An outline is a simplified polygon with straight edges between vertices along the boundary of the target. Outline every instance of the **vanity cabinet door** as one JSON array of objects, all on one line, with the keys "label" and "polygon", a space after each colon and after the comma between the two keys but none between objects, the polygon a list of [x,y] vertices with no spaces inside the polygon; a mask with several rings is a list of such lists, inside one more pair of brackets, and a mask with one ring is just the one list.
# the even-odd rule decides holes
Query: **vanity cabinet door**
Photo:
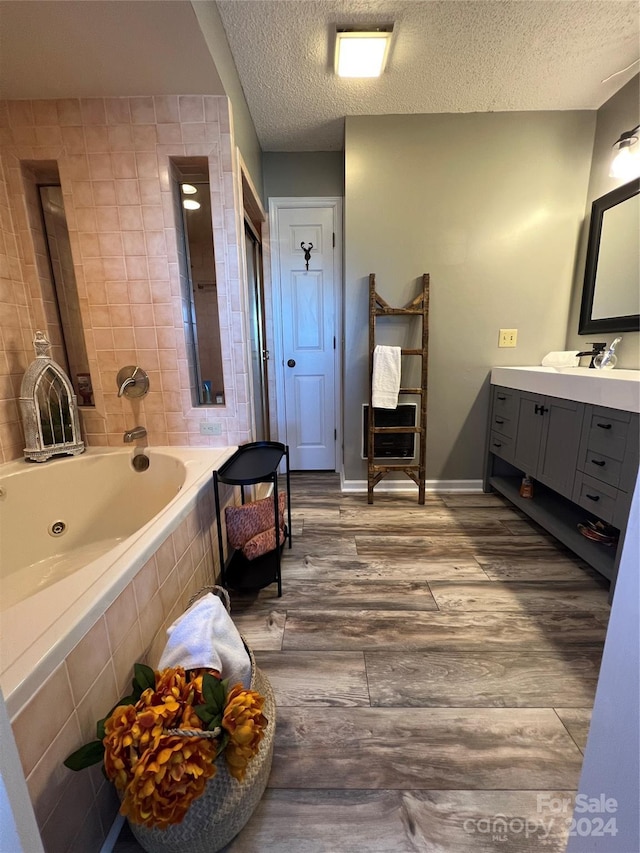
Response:
[{"label": "vanity cabinet door", "polygon": [[572,498],[585,407],[583,403],[546,396],[541,420],[543,424],[536,479],[567,498]]},{"label": "vanity cabinet door", "polygon": [[513,464],[526,474],[535,477],[538,469],[538,462],[544,419],[541,414],[545,404],[545,397],[525,392],[519,392],[517,403],[518,410],[517,421],[517,430],[514,444],[513,457]]}]

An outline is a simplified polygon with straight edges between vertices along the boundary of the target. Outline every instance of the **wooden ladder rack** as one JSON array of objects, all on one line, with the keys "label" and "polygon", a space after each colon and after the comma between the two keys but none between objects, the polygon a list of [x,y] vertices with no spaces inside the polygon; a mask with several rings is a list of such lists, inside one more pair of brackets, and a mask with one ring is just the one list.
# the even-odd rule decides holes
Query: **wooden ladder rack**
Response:
[{"label": "wooden ladder rack", "polygon": [[[367,442],[368,446],[368,484],[367,495],[369,504],[373,504],[373,489],[387,473],[400,471],[407,474],[418,486],[418,501],[421,506],[425,503],[427,382],[428,358],[429,273],[422,276],[422,292],[404,308],[393,308],[376,292],[375,274],[371,273],[369,279],[369,409]],[[376,318],[386,316],[412,316],[422,317],[421,349],[401,349],[401,356],[417,356],[422,358],[420,388],[401,387],[399,393],[405,395],[415,395],[420,397],[419,425],[415,426],[375,426],[375,412],[372,402],[373,356],[375,347],[376,327]],[[374,435],[383,433],[413,433],[419,436],[418,464],[377,464],[374,457]]]}]

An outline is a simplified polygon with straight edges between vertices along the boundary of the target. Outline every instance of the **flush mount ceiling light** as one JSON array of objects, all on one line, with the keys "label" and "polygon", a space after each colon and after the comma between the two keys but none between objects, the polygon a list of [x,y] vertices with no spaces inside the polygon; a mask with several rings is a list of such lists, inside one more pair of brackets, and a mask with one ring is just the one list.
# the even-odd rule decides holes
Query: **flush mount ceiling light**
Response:
[{"label": "flush mount ceiling light", "polygon": [[183,183],[181,187],[183,193],[189,195],[196,194],[198,191],[196,187],[191,184]]},{"label": "flush mount ceiling light", "polygon": [[195,200],[191,199],[184,199],[183,202],[183,207],[188,210],[196,210],[200,208],[201,204]]},{"label": "flush mount ceiling light", "polygon": [[343,77],[370,78],[380,76],[384,68],[388,52],[393,27],[389,26],[382,28],[372,28],[366,31],[362,30],[338,30],[336,34],[335,59],[335,70],[337,75]]},{"label": "flush mount ceiling light", "polygon": [[640,129],[640,124],[629,131],[623,132],[619,138],[612,146],[617,152],[611,164],[609,175],[612,177],[630,180],[640,174],[640,148],[638,136]]}]

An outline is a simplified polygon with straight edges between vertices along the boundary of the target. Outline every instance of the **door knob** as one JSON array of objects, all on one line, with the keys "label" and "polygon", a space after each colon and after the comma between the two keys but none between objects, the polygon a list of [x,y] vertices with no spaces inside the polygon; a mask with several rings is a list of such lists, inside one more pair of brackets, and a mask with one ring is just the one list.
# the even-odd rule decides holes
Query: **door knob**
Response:
[{"label": "door knob", "polygon": [[289,359],[287,362],[287,366],[291,368],[295,367],[296,363],[294,359]]}]

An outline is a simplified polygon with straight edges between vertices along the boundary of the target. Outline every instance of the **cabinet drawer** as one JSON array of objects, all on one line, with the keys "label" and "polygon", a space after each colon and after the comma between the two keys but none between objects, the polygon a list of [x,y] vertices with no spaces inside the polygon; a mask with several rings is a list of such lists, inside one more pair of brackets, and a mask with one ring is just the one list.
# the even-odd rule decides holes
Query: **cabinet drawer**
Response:
[{"label": "cabinet drawer", "polygon": [[492,419],[496,417],[503,417],[514,421],[517,411],[517,399],[519,392],[499,386],[493,386]]},{"label": "cabinet drawer", "polygon": [[589,422],[587,444],[590,449],[602,453],[612,459],[620,461],[624,459],[629,430],[630,414],[620,411],[593,407]]},{"label": "cabinet drawer", "polygon": [[511,438],[515,437],[515,421],[511,418],[509,418],[501,414],[497,414],[494,412],[491,426],[492,430],[503,435]]},{"label": "cabinet drawer", "polygon": [[604,483],[600,482],[585,474],[578,472],[576,476],[573,498],[574,502],[588,510],[602,520],[612,522],[614,518],[618,490]]},{"label": "cabinet drawer", "polygon": [[492,431],[490,436],[489,447],[490,452],[510,462],[513,457],[513,443],[511,439],[499,433]]},{"label": "cabinet drawer", "polygon": [[599,481],[610,485],[617,488],[620,486],[620,482],[622,467],[622,463],[588,447],[586,451],[579,463],[580,470],[591,477]]}]

